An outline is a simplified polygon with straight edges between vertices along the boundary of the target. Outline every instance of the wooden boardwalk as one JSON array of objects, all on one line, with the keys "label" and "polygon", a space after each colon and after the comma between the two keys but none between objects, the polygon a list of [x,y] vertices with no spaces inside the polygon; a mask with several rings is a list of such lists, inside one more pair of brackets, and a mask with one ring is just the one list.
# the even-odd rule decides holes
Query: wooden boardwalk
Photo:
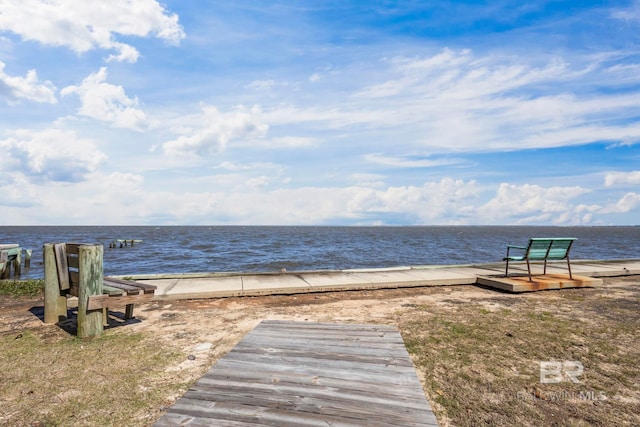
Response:
[{"label": "wooden boardwalk", "polygon": [[176,402],[154,425],[158,427],[181,426],[398,426],[437,426],[437,422],[424,393],[398,330],[390,326],[277,321],[263,321],[231,351],[223,357]]}]

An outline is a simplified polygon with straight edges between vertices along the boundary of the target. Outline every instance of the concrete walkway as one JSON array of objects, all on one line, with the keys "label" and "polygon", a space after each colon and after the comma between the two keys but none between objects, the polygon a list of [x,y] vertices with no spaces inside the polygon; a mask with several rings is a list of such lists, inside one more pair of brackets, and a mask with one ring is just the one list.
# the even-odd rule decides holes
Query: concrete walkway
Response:
[{"label": "concrete walkway", "polygon": [[[126,276],[136,281],[157,285],[155,300],[171,300],[239,296],[273,295],[346,290],[361,290],[426,286],[469,285],[478,283],[478,277],[496,277],[504,275],[504,263],[470,265],[397,267],[378,269],[362,269],[331,271],[289,272],[267,273],[198,273]],[[629,260],[599,261],[577,260],[571,262],[573,274],[591,277],[608,277],[640,274],[640,259],[627,259]],[[547,273],[553,274],[567,273],[565,262],[548,263]],[[510,264],[510,275],[526,274],[526,264]],[[532,264],[532,273],[538,274],[542,273],[542,265]]]}]

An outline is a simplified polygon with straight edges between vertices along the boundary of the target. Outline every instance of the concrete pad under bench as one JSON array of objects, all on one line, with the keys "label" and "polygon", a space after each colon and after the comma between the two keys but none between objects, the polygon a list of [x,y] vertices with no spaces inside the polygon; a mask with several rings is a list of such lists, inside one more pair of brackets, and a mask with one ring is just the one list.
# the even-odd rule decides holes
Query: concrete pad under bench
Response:
[{"label": "concrete pad under bench", "polygon": [[558,289],[589,287],[597,287],[603,285],[603,279],[574,275],[572,279],[567,274],[547,274],[532,277],[532,281],[526,276],[494,277],[478,276],[477,280],[477,284],[512,292],[527,292],[543,290]]}]

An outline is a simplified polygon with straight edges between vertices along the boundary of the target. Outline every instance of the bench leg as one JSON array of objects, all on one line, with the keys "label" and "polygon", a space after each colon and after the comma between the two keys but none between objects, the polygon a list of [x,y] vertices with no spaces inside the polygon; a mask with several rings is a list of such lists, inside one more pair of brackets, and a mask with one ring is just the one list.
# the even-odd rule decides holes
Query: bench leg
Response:
[{"label": "bench leg", "polygon": [[509,260],[507,257],[506,262],[505,277],[508,277],[508,270],[509,264]]},{"label": "bench leg", "polygon": [[529,282],[532,282],[532,279],[530,265],[528,258],[526,261],[527,263],[528,272]]},{"label": "bench leg", "polygon": [[125,315],[125,319],[127,320],[132,319],[134,318],[133,313],[134,308],[134,304],[127,304],[126,306]]},{"label": "bench leg", "polygon": [[108,326],[108,309],[109,308],[105,307],[103,309],[103,326]]},{"label": "bench leg", "polygon": [[567,255],[567,262],[569,274],[571,281],[572,279],[572,274],[570,264],[569,258]]}]

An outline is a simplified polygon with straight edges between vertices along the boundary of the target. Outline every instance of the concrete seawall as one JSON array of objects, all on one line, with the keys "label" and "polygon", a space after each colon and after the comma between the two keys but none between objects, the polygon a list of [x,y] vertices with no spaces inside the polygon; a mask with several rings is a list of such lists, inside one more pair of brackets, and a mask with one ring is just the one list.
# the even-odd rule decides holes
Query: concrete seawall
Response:
[{"label": "concrete seawall", "polygon": [[[406,266],[376,269],[356,269],[332,271],[305,271],[250,273],[233,272],[221,273],[195,273],[125,276],[129,279],[157,286],[155,299],[166,300],[288,294],[335,291],[399,288],[406,287],[460,285],[474,285],[479,283],[479,278],[497,278],[504,277],[504,263],[439,266]],[[597,278],[640,274],[640,259],[627,259],[623,260],[577,260],[571,262],[573,274],[582,278]],[[560,277],[567,272],[566,262],[548,263],[547,274]],[[510,276],[521,276],[526,273],[526,265],[520,264],[510,265]],[[542,271],[542,264],[532,264],[532,273],[540,275]],[[586,287],[599,282],[591,281]]]}]

